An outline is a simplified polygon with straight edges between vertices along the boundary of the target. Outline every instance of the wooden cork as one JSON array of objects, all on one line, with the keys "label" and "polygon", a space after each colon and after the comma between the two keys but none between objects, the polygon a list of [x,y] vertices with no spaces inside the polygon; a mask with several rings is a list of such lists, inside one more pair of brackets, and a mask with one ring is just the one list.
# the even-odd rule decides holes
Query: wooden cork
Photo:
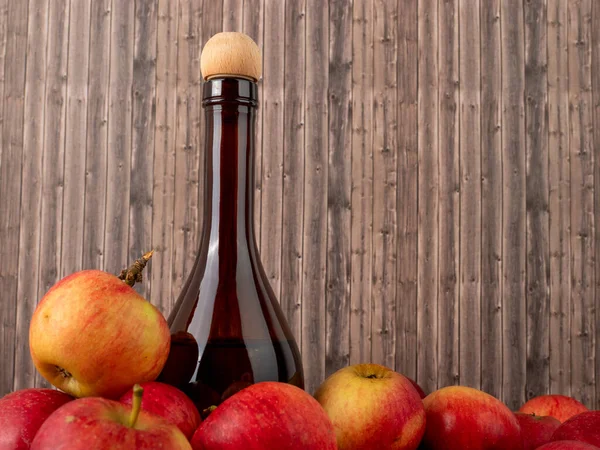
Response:
[{"label": "wooden cork", "polygon": [[256,43],[248,36],[242,33],[236,32],[221,32],[211,37],[207,42],[202,51],[200,64],[202,76],[206,80],[217,77],[232,77],[247,78],[257,82],[262,74],[262,57],[259,49]]}]

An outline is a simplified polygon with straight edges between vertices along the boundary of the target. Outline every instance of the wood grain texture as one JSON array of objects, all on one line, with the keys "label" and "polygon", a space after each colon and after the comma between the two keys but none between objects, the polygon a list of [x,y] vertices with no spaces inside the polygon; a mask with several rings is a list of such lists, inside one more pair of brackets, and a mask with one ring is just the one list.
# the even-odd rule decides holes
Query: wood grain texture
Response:
[{"label": "wood grain texture", "polygon": [[108,125],[110,65],[105,63],[111,53],[110,44],[111,22],[111,0],[92,1],[90,25],[90,36],[89,57],[89,73],[94,75],[90,77],[88,84],[88,102],[85,177],[83,268],[88,269],[102,269],[104,265],[104,253],[106,202],[107,170],[109,149],[108,144]]},{"label": "wood grain texture", "polygon": [[154,147],[153,187],[152,200],[152,247],[155,251],[152,258],[151,269],[152,302],[166,315],[170,311],[174,302],[172,279],[174,244],[173,237],[174,213],[175,163],[176,100],[172,94],[177,91],[178,27],[177,3],[169,0],[160,0],[158,4],[157,46],[156,51],[156,113]]},{"label": "wood grain texture", "polygon": [[223,0],[223,31],[228,31],[241,32],[243,28],[244,10],[244,0]]},{"label": "wood grain texture", "polygon": [[329,78],[328,66],[329,50],[327,43],[329,34],[329,13],[319,0],[306,0],[306,66],[305,159],[304,199],[303,246],[303,266],[302,345],[301,349],[305,374],[305,389],[312,394],[325,378],[326,333],[325,290],[326,284],[327,240],[328,156],[328,113],[327,90]]},{"label": "wood grain texture", "polygon": [[[29,57],[28,44],[28,2],[9,2],[6,18],[6,48],[4,70],[3,114],[0,165],[0,278],[2,285],[3,298],[0,304],[0,316],[2,327],[0,331],[0,349],[3,359],[3,366],[0,372],[0,383],[1,395],[11,391],[14,385],[18,385],[17,379],[21,377],[21,367],[15,368],[15,355],[25,350],[21,339],[21,348],[16,342],[17,308],[28,300],[18,295],[18,289],[22,183],[31,184],[35,180],[22,177],[22,161],[24,150],[24,120],[25,100],[24,96],[26,67],[26,62]],[[27,380],[32,380],[30,373]]]},{"label": "wood grain texture", "polygon": [[[0,303],[0,316],[2,319],[0,322],[0,350],[2,354],[6,351],[8,361],[5,366],[5,370],[0,373],[0,393],[10,390],[13,384],[15,346],[14,345],[14,315],[13,311],[16,306],[15,302],[6,300]],[[7,0],[0,1],[0,130],[3,133],[2,125],[5,119],[4,108],[5,100],[6,62],[8,37],[8,10],[9,6]],[[16,284],[12,286],[8,284],[9,277],[7,267],[6,269],[0,261],[0,282],[3,286],[6,280],[6,287],[14,288],[10,292],[14,292]],[[0,135],[0,175],[5,176],[2,170],[2,155],[5,144],[6,143]],[[0,236],[0,243],[5,246],[4,233],[6,229],[5,221],[0,219],[0,229],[3,233]],[[6,209],[8,205],[0,200],[0,205]],[[0,195],[2,192],[3,184],[0,180]],[[17,266],[14,273],[18,272]],[[13,278],[16,282],[16,277]]]},{"label": "wood grain texture", "polygon": [[439,193],[438,102],[439,85],[438,80],[438,9],[437,2],[433,0],[423,0],[418,3],[418,75],[418,219],[419,227],[418,238],[417,333],[417,381],[426,392],[432,392],[438,388],[438,353],[437,349],[438,335],[438,260],[439,244],[438,233]]},{"label": "wood grain texture", "polygon": [[[70,5],[68,0],[50,2],[48,22],[47,70],[45,92],[43,158],[42,170],[43,174],[41,217],[40,256],[38,290],[37,301],[59,280],[61,265],[64,177],[66,110],[66,96]],[[36,372],[36,380],[43,380],[40,374]]]},{"label": "wood grain texture", "polygon": [[[596,188],[600,182],[600,166],[597,164],[600,159],[600,78],[598,75],[600,72],[600,9],[598,3],[592,3],[592,9],[591,38],[592,46],[591,65],[593,113],[592,118],[594,158],[594,224],[600,223],[600,195]],[[600,387],[598,381],[600,377],[600,327],[596,326],[595,331],[595,356],[596,360],[595,377],[596,392],[595,401],[595,409],[600,408]],[[600,323],[600,265],[595,264],[595,311],[596,315],[595,324]],[[595,262],[600,261],[600,233],[595,232]]]},{"label": "wood grain texture", "polygon": [[595,283],[595,274],[593,262],[595,225],[594,220],[594,157],[592,121],[591,72],[591,0],[586,0],[579,2],[570,2],[568,6],[569,78],[569,134],[571,218],[571,269],[572,273],[571,296],[572,319],[571,326],[571,395],[586,404],[594,404],[595,390],[595,372],[594,368],[595,358],[594,340],[595,334],[594,298],[592,294]]},{"label": "wood grain texture", "polygon": [[370,51],[374,41],[373,27],[374,9],[371,0],[354,0],[353,5],[353,31],[352,100],[352,144],[351,237],[351,264],[352,270],[350,292],[351,315],[350,320],[350,364],[356,364],[372,360],[371,339],[365,339],[364,336],[371,336],[371,300],[373,245],[372,239],[373,227],[373,152],[372,148],[373,136],[373,88],[374,56]]},{"label": "wood grain texture", "polygon": [[[259,106],[256,111],[255,159],[254,215],[255,228],[255,234],[258,246],[260,249],[261,239],[260,227],[261,225],[261,210],[262,200],[261,196],[262,184],[262,142],[263,130],[262,126],[263,122],[263,100],[264,96],[262,86],[262,80],[259,80],[259,89],[258,96]],[[264,47],[263,43],[265,23],[264,20],[264,0],[244,0],[243,28],[243,32],[252,38],[257,44],[261,52],[264,65]]]},{"label": "wood grain texture", "polygon": [[261,224],[259,229],[261,234],[260,247],[261,256],[267,277],[276,297],[283,303],[284,310],[288,309],[287,300],[281,298],[281,264],[282,252],[283,166],[284,132],[284,87],[285,5],[284,1],[275,2],[265,1],[264,20],[272,26],[265,27],[264,42],[270,51],[264,55],[263,76],[263,114],[262,119],[268,126],[268,132],[263,134],[262,145],[262,183]]},{"label": "wood grain texture", "polygon": [[[43,182],[44,125],[44,109],[47,105],[46,97],[49,6],[47,1],[31,2],[28,12],[27,43],[27,58],[24,93],[24,115],[22,159],[22,169],[13,166],[13,170],[23,171],[23,179],[28,181],[21,187],[20,198],[20,231],[18,235],[18,288],[14,297],[21,300],[16,303],[16,329],[14,344],[16,348],[28,348],[28,325],[38,300],[38,287],[40,276],[40,256],[42,196]],[[13,389],[20,389],[35,384],[36,371],[29,354],[23,351],[17,351],[14,358],[15,370]],[[50,259],[49,264],[54,264]]]},{"label": "wood grain texture", "polygon": [[113,0],[111,8],[110,79],[109,85],[108,128],[108,155],[106,185],[105,235],[103,269],[108,272],[117,275],[128,263],[129,210],[130,206],[132,125],[132,102],[134,35],[134,2],[122,2]]},{"label": "wood grain texture", "polygon": [[351,160],[351,131],[352,117],[350,93],[351,89],[352,27],[352,5],[350,0],[332,0],[329,4],[329,21],[337,26],[329,28],[329,85],[327,98],[328,104],[328,125],[327,214],[327,264],[325,300],[326,304],[326,345],[325,360],[326,376],[349,364],[350,324],[350,236]]},{"label": "wood grain texture", "polygon": [[68,51],[66,93],[66,115],[64,157],[64,176],[61,251],[60,278],[76,271],[82,269],[84,248],[85,173],[86,154],[87,119],[89,98],[88,85],[90,38],[91,0],[71,1],[69,14],[70,18],[68,41]]},{"label": "wood grain texture", "polygon": [[510,409],[518,409],[524,402],[525,394],[526,358],[526,304],[525,299],[526,263],[526,199],[525,187],[526,177],[524,99],[525,74],[524,67],[524,25],[522,6],[514,2],[501,2],[502,70],[502,142],[503,214],[502,227],[503,239],[502,244],[503,272],[502,285],[503,307],[503,397]]},{"label": "wood grain texture", "polygon": [[305,119],[304,115],[305,107],[304,95],[305,91],[305,4],[303,0],[285,3],[285,42],[298,42],[293,46],[285,49],[284,66],[284,73],[290,74],[285,77],[283,102],[285,106],[284,111],[282,158],[283,162],[282,217],[281,266],[281,286],[280,303],[295,338],[300,348],[302,339],[302,279],[304,196],[304,149]]},{"label": "wood grain texture", "polygon": [[398,162],[397,223],[397,268],[396,311],[396,369],[415,380],[417,376],[417,293],[418,205],[418,170],[417,71],[407,69],[417,67],[418,59],[418,42],[417,0],[402,1],[402,10],[398,17],[398,76],[397,95],[398,105],[397,116]]},{"label": "wood grain texture", "polygon": [[567,6],[565,2],[554,0],[548,0],[547,11],[548,28],[547,32],[548,48],[548,154],[549,161],[548,172],[549,195],[550,311],[549,333],[550,341],[549,388],[551,392],[563,392],[566,396],[571,394],[571,378],[570,371],[571,273],[570,216],[570,173],[569,150],[569,115],[567,17]]},{"label": "wood grain texture", "polygon": [[481,337],[486,331],[482,330],[481,303],[482,221],[482,182],[481,109],[480,14],[481,2],[477,0],[472,2],[461,0],[459,7],[459,46],[460,52],[459,69],[460,87],[459,91],[460,167],[460,179],[459,272],[459,364],[460,384],[477,388],[481,388]]},{"label": "wood grain texture", "polygon": [[459,95],[459,67],[458,0],[446,0],[438,3],[438,65],[439,69],[438,112],[438,163],[439,195],[438,228],[438,306],[437,310],[438,344],[438,386],[458,385],[459,379],[459,280],[460,224],[460,168],[459,113],[458,109]]},{"label": "wood grain texture", "polygon": [[389,367],[395,367],[396,329],[395,298],[396,294],[397,228],[396,197],[397,175],[397,102],[396,94],[397,76],[397,28],[396,23],[398,16],[397,4],[383,1],[373,4],[373,60],[373,110],[372,135],[373,179],[380,181],[373,185],[373,217],[372,240],[373,249],[371,305],[372,309],[371,322],[371,361]]},{"label": "wood grain texture", "polygon": [[[135,0],[135,23],[133,56],[132,113],[131,173],[131,183],[129,205],[128,259],[126,265],[139,258],[152,248],[152,224],[155,123],[156,119],[156,94],[157,22],[158,0]],[[143,274],[141,283],[136,283],[135,289],[143,296],[151,301],[150,280],[151,282],[153,264],[148,264]]]},{"label": "wood grain texture", "polygon": [[200,51],[203,45],[222,25],[222,1],[212,2],[212,7],[204,9],[202,0],[180,1],[178,10],[176,112],[175,145],[175,185],[173,205],[174,209],[173,263],[172,297],[176,299],[191,270],[199,245],[203,207],[203,201],[199,190],[204,188],[204,143],[205,137],[204,112],[201,108],[201,76],[199,62]]},{"label": "wood grain texture", "polygon": [[526,223],[527,257],[526,266],[527,324],[526,399],[549,393],[549,281],[550,275],[549,252],[549,210],[548,155],[547,58],[547,7],[546,0],[525,2],[524,11],[525,37],[525,74],[526,167]]},{"label": "wood grain texture", "polygon": [[481,120],[481,168],[482,172],[481,201],[482,206],[481,215],[481,272],[482,276],[481,287],[481,389],[497,397],[502,399],[503,372],[502,368],[503,354],[503,337],[502,319],[503,305],[502,284],[503,262],[502,258],[503,224],[502,153],[502,90],[501,53],[502,45],[500,21],[500,0],[480,2],[481,32],[481,101],[482,105]]}]

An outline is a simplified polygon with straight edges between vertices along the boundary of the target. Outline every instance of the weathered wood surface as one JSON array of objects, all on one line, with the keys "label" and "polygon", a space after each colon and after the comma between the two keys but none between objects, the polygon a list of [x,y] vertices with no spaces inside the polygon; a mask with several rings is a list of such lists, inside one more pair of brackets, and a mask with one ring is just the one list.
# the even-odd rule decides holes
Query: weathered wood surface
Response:
[{"label": "weathered wood surface", "polygon": [[0,394],[43,382],[30,361],[27,339],[28,322],[40,297],[59,278],[83,267],[118,271],[151,246],[156,252],[140,290],[167,315],[193,263],[202,226],[205,128],[201,103],[200,50],[211,35],[222,30],[241,30],[252,36],[263,50],[264,66],[256,131],[255,222],[263,263],[302,351],[308,390],[312,392],[327,375],[346,364],[371,361],[391,366],[420,382],[427,391],[455,382],[484,389],[515,408],[527,398],[548,392],[571,394],[593,408],[600,407],[600,330],[595,319],[600,317],[600,188],[600,9],[594,1],[398,0],[139,0],[128,2],[77,0],[0,0],[0,350],[2,358]]}]

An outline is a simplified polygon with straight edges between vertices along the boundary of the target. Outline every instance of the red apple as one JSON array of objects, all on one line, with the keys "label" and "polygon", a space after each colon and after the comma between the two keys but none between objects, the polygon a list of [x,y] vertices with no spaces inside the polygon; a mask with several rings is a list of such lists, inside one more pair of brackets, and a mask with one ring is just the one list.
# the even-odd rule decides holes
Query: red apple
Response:
[{"label": "red apple", "polygon": [[552,434],[561,424],[556,418],[549,416],[537,416],[533,414],[517,413],[515,415],[519,423],[521,431],[521,435],[523,446],[523,450],[536,450],[538,447],[551,441]]},{"label": "red apple", "polygon": [[134,388],[135,398],[132,406],[125,405],[117,401],[96,397],[78,399],[64,405],[55,411],[41,426],[32,443],[31,450],[129,450],[133,449],[142,450],[162,448],[172,450],[191,450],[190,444],[179,428],[162,418],[141,410],[142,388],[138,385]]},{"label": "red apple", "polygon": [[576,441],[568,441],[557,441],[545,444],[537,448],[536,450],[600,450],[600,448],[593,445],[580,442]]},{"label": "red apple", "polygon": [[424,399],[427,395],[423,390],[419,384],[414,380],[408,377],[406,377],[412,384],[418,393],[421,399]]},{"label": "red apple", "polygon": [[[141,406],[142,410],[162,417],[179,428],[188,439],[190,440],[201,421],[201,418],[198,410],[189,397],[180,390],[168,384],[153,381],[141,384],[141,388],[145,389]],[[120,399],[121,403],[128,405],[132,404],[134,397],[133,389],[124,394]]]},{"label": "red apple", "polygon": [[423,401],[426,413],[426,429],[423,441],[423,448],[431,450],[517,450],[522,448],[519,424],[513,412],[499,400],[485,392],[473,388],[462,386],[448,386],[429,394]]},{"label": "red apple", "polygon": [[552,437],[552,441],[568,440],[579,441],[594,445],[600,448],[600,410],[598,411],[590,411],[581,413],[564,422],[554,433]]},{"label": "red apple", "polygon": [[46,419],[57,409],[66,403],[72,401],[73,397],[54,389],[34,388],[29,388],[10,393],[0,399],[0,450],[28,450],[36,433]]},{"label": "red apple", "polygon": [[530,414],[535,414],[539,416],[551,416],[557,418],[561,423],[575,415],[589,410],[583,404],[571,397],[554,394],[544,395],[535,397],[526,402],[519,410],[519,412]]},{"label": "red apple", "polygon": [[324,408],[335,427],[338,449],[342,450],[375,449],[413,450],[417,448],[425,431],[425,411],[419,394],[409,379],[386,367],[375,364],[359,364],[343,368],[328,377],[315,393],[315,397]]},{"label": "red apple", "polygon": [[227,399],[221,404],[203,421],[194,435],[191,442],[194,450],[263,450],[267,449],[306,450],[336,450],[335,433],[331,422],[323,409],[315,399],[303,390],[290,384],[278,382],[259,382],[240,391]]},{"label": "red apple", "polygon": [[56,387],[76,397],[97,396],[114,399],[118,398],[133,385],[156,379],[167,359],[170,343],[169,326],[160,311],[142,297],[131,287],[115,276],[98,270],[84,270],[66,277],[54,285],[41,300],[34,313],[30,324],[29,335],[30,349],[34,364],[43,376]]}]

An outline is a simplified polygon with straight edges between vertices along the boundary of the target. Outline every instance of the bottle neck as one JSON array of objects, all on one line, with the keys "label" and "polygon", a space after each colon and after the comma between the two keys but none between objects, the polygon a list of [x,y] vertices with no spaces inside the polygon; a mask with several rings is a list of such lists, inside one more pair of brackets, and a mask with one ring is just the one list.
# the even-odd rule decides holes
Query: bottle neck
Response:
[{"label": "bottle neck", "polygon": [[204,195],[204,230],[202,238],[203,243],[208,245],[207,252],[218,247],[220,256],[225,252],[235,256],[240,245],[255,250],[253,197],[254,173],[254,132],[255,112],[257,105],[257,84],[248,80],[232,78],[221,78],[207,81],[204,86],[203,106],[205,111],[207,137],[206,142],[205,186]]}]

